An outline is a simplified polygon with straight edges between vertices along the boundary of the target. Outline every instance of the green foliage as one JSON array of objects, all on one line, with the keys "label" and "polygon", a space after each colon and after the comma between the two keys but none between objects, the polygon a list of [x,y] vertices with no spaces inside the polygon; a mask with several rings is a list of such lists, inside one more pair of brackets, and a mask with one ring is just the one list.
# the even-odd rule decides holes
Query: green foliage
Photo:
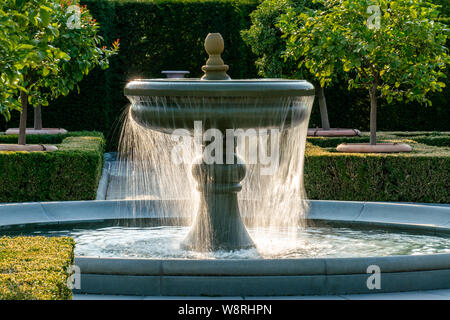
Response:
[{"label": "green foliage", "polygon": [[[441,91],[446,84],[440,80],[445,77],[444,70],[449,59],[445,45],[447,37],[444,24],[435,21],[439,14],[435,5],[425,1],[395,0],[381,0],[373,5],[365,0],[320,0],[325,8],[319,11],[311,11],[297,15],[292,10],[279,21],[282,31],[289,37],[287,56],[306,57],[311,61],[305,62],[305,66],[320,79],[320,83],[329,83],[334,73],[336,62],[342,63],[343,69],[350,74],[349,88],[363,88],[375,91],[390,102],[394,99],[411,101],[430,102],[426,95],[430,91]],[[380,20],[377,27],[377,21],[372,19],[371,14],[380,11]]]},{"label": "green foliage", "polygon": [[[135,78],[160,78],[162,70],[190,70],[192,78],[202,75],[200,68],[206,61],[206,55],[203,48],[203,41],[208,32],[221,32],[225,41],[224,61],[229,65],[231,78],[256,78],[257,72],[254,62],[257,58],[241,38],[240,31],[249,29],[251,25],[249,15],[258,5],[260,1],[212,0],[188,0],[182,2],[175,0],[137,1],[82,0],[99,23],[99,32],[104,38],[105,43],[110,43],[118,38],[122,39],[119,54],[110,60],[110,67],[104,71],[96,67],[79,83],[80,93],[76,90],[53,101],[44,110],[44,127],[62,127],[69,130],[94,130],[103,132],[108,141],[108,149],[112,151],[120,131],[121,114],[129,102],[123,94],[123,89],[128,80]],[[448,90],[429,95],[434,105],[425,107],[419,102],[393,102],[389,105],[381,98],[378,110],[378,129],[383,130],[450,130],[448,122],[450,115]],[[328,111],[333,127],[354,128],[365,130],[369,129],[367,91],[357,90],[347,91],[348,85],[341,79],[325,90],[328,102]],[[18,126],[18,112],[13,112],[9,123],[0,118],[0,131]],[[314,107],[311,116],[310,127],[320,126],[319,109]],[[432,0],[446,5],[447,0]],[[27,125],[34,125],[31,116]],[[447,78],[445,84],[450,85]]]},{"label": "green foliage", "polygon": [[[387,139],[382,141],[406,142],[414,148],[410,154],[348,154],[335,152],[334,148],[322,148],[307,142],[304,175],[305,187],[309,199],[360,201],[387,201],[433,203],[450,203],[450,195],[448,191],[450,187],[450,147],[439,148],[419,143],[413,137],[407,140],[393,139]],[[447,144],[450,139],[447,135]],[[319,141],[308,140],[315,143]],[[322,140],[331,140],[328,138]]]},{"label": "green foliage", "polygon": [[[423,145],[442,147],[450,147],[450,133],[448,132],[440,133],[442,132],[379,132],[378,136],[384,142],[408,139],[414,143],[425,144]],[[335,148],[342,143],[365,143],[369,142],[369,135],[366,133],[362,133],[361,136],[349,137],[308,137],[307,141],[314,145],[324,148]],[[440,149],[436,149],[437,153]]]},{"label": "green foliage", "polygon": [[36,68],[40,64],[45,65],[50,69],[55,67],[56,62],[54,56],[59,55],[60,51],[49,44],[54,37],[51,31],[54,26],[51,25],[48,18],[48,12],[52,10],[49,6],[51,6],[51,0],[34,0],[26,1],[6,0],[1,2],[0,9],[0,112],[8,118],[10,117],[9,109],[20,109],[19,102],[15,100],[18,90],[26,91],[24,80],[24,70]]},{"label": "green foliage", "polygon": [[73,264],[75,243],[73,239],[66,237],[53,237],[49,238],[45,237],[0,237],[0,300],[68,300],[72,299],[72,292],[67,285],[67,280],[69,275],[67,271],[69,266]]},{"label": "green foliage", "polygon": [[[108,66],[108,58],[118,51],[118,42],[113,43],[113,48],[100,47],[102,39],[97,33],[99,28],[87,9],[81,8],[80,16],[75,18],[80,7],[74,6],[68,11],[69,4],[64,1],[50,0],[33,0],[27,1],[7,0],[0,3],[0,42],[3,48],[0,52],[0,70],[2,74],[0,88],[6,88],[0,91],[1,112],[9,119],[9,109],[19,109],[19,103],[13,99],[19,90],[27,94],[29,102],[34,105],[40,104],[48,106],[48,100],[56,98],[61,95],[67,95],[74,87],[94,66],[99,65],[105,68]],[[76,20],[76,24],[69,25],[72,20]]]},{"label": "green foliage", "polygon": [[[103,134],[99,132],[91,131],[73,131],[66,134],[43,134],[45,135],[31,134],[27,135],[27,140],[29,144],[61,144],[64,139],[68,137],[75,137],[86,136],[99,137],[103,139]],[[6,143],[7,144],[13,144],[17,142],[17,135],[0,135],[0,144]]]},{"label": "green foliage", "polygon": [[301,79],[305,78],[297,66],[298,62],[291,60],[286,61],[282,56],[286,48],[286,39],[282,38],[282,34],[280,29],[277,25],[281,16],[291,10],[297,13],[302,12],[306,9],[305,5],[312,5],[311,0],[294,1],[296,0],[265,0],[249,15],[252,23],[250,28],[241,32],[243,38],[246,43],[251,46],[252,51],[256,54],[258,58],[255,62],[258,70],[258,74],[264,77],[271,78],[280,78],[284,77]]},{"label": "green foliage", "polygon": [[[70,58],[69,60],[61,59],[57,70],[42,69],[42,74],[39,75],[35,88],[41,90],[37,92],[37,97],[45,100],[40,102],[33,94],[31,97],[33,104],[41,103],[43,105],[48,105],[46,98],[48,97],[52,99],[56,98],[60,95],[66,95],[76,87],[78,88],[78,84],[95,66],[99,65],[102,69],[106,69],[109,65],[109,58],[118,52],[119,44],[119,39],[112,44],[112,49],[101,45],[103,39],[98,33],[99,29],[99,25],[85,6],[81,7],[78,4],[74,10],[80,10],[80,14],[77,18],[74,11],[70,10],[70,1],[67,3],[62,2],[59,9],[54,11],[54,18],[60,27],[56,37],[52,45],[62,51],[61,56],[66,56]],[[71,21],[73,26],[69,28],[67,24],[71,25]]]},{"label": "green foliage", "polygon": [[[284,0],[280,1],[274,0],[264,0],[250,16],[253,25],[247,30],[242,31],[242,37],[252,48],[253,52],[259,57],[256,61],[259,74],[265,77],[280,77],[300,79],[305,79],[315,83],[319,83],[323,87],[329,85],[332,81],[338,79],[339,74],[342,70],[337,62],[332,64],[328,63],[323,63],[321,57],[317,55],[317,51],[302,47],[309,44],[302,44],[300,55],[300,50],[294,52],[288,43],[292,40],[286,37],[284,32],[288,31],[298,35],[297,25],[294,27],[291,23],[290,27],[296,29],[280,29],[280,23],[288,13],[291,16],[314,16],[316,11],[323,8],[320,3],[309,0]],[[329,77],[324,82],[320,74],[325,74]],[[308,55],[304,54],[306,51]]]},{"label": "green foliage", "polygon": [[219,32],[223,35],[226,49],[222,57],[230,67],[229,75],[234,78],[256,77],[256,72],[253,62],[253,56],[240,37],[240,30],[249,26],[248,15],[255,7],[257,1],[241,2],[217,0],[206,1],[190,0],[181,2],[176,0],[144,1],[119,1],[85,0],[81,3],[86,4],[99,23],[102,35],[107,43],[118,38],[122,39],[119,55],[110,61],[110,67],[102,73],[97,67],[80,85],[80,95],[75,90],[66,97],[62,97],[50,106],[43,121],[72,130],[86,129],[103,131],[109,140],[118,136],[120,115],[129,102],[122,92],[127,81],[137,78],[162,78],[161,70],[187,70],[191,72],[190,77],[198,77],[202,75],[201,66],[205,64],[207,57],[203,43],[208,32]]},{"label": "green foliage", "polygon": [[[96,133],[83,135],[73,134],[64,138],[60,135],[54,135],[55,142],[62,138],[62,143],[57,144],[58,150],[54,152],[0,152],[0,202],[54,201],[77,200],[90,200],[95,199],[99,179],[100,179],[103,162],[104,142],[103,136]],[[49,143],[49,137],[34,135],[32,139],[46,139],[41,142]]]}]

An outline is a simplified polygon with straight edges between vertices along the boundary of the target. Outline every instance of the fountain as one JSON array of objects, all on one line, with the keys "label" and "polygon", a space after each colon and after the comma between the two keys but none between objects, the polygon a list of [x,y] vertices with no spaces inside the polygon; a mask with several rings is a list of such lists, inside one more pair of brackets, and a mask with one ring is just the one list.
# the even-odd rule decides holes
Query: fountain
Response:
[{"label": "fountain", "polygon": [[[204,75],[201,79],[175,80],[144,80],[132,81],[126,85],[124,92],[131,102],[131,117],[140,125],[149,129],[169,133],[181,129],[187,130],[190,134],[194,134],[195,123],[200,122],[205,130],[217,129],[224,141],[209,141],[202,144],[203,156],[193,164],[192,173],[198,183],[197,189],[201,194],[201,201],[195,221],[187,237],[183,243],[184,248],[199,251],[234,250],[255,247],[242,221],[238,205],[237,194],[241,189],[241,183],[246,173],[246,166],[236,153],[236,130],[242,129],[275,128],[281,127],[287,130],[308,121],[314,94],[314,88],[310,83],[300,80],[231,80],[227,73],[228,67],[221,58],[224,47],[223,39],[219,33],[210,33],[205,40],[205,48],[210,58],[202,68]],[[205,150],[214,143],[219,145],[219,150],[215,150],[215,158],[212,162]],[[282,102],[288,98],[288,103]]]},{"label": "fountain", "polygon": [[[81,270],[79,293],[148,296],[258,296],[325,295],[443,289],[450,289],[450,206],[443,204],[422,204],[316,200],[308,200],[308,211],[303,207],[305,200],[302,183],[304,150],[308,121],[314,94],[314,87],[306,81],[277,79],[231,80],[226,73],[228,69],[220,57],[223,50],[223,40],[219,34],[209,34],[204,45],[209,55],[202,79],[166,79],[136,80],[126,84],[125,93],[131,102],[124,127],[125,157],[124,172],[130,183],[124,189],[131,189],[131,196],[107,200],[0,204],[0,235],[18,234],[73,237],[76,243],[74,264]],[[236,143],[242,132],[255,132],[259,128],[280,130],[280,135],[272,140],[280,144],[279,164],[263,178],[257,175],[260,169]],[[169,155],[173,134],[194,139],[200,151],[189,153],[186,166],[174,166]],[[382,272],[381,288],[369,283],[375,269]],[[104,180],[110,182],[120,174],[107,168]],[[151,198],[136,196],[137,186]],[[205,131],[198,139],[198,122]],[[262,148],[273,136],[263,140]],[[199,193],[192,192],[195,182]]]}]

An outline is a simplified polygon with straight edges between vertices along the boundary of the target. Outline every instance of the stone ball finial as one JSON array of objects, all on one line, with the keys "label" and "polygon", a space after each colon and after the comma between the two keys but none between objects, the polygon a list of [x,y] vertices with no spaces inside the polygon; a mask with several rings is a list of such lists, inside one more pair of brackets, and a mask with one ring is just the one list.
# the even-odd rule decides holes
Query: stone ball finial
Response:
[{"label": "stone ball finial", "polygon": [[219,55],[223,52],[224,48],[224,41],[220,33],[209,33],[206,38],[204,44],[205,49],[208,54],[211,55]]},{"label": "stone ball finial", "polygon": [[209,56],[209,57],[202,69],[205,73],[201,80],[230,80],[230,77],[225,73],[229,69],[228,65],[225,65],[221,57],[221,53],[223,52],[224,48],[224,41],[220,33],[209,33],[206,38],[204,45],[205,49]]}]

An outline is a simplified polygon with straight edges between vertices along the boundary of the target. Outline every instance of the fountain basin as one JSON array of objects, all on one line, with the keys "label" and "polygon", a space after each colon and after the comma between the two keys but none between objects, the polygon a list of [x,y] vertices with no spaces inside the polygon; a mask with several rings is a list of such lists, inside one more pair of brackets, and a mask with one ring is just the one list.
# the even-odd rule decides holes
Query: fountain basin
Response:
[{"label": "fountain basin", "polygon": [[[194,295],[250,296],[346,294],[443,289],[450,289],[450,254],[438,254],[345,258],[264,259],[216,259],[212,260],[180,259],[153,259],[76,257],[75,262],[81,269],[81,289],[75,292],[89,293],[166,296]],[[172,224],[184,225],[182,220],[171,207],[176,208],[177,201],[162,200],[142,201],[91,201],[8,204],[0,205],[0,227],[3,232],[52,229],[59,225],[118,221],[151,220],[156,224],[170,220]],[[445,205],[431,205],[329,201],[310,201],[310,210],[306,219],[312,223],[320,221],[333,225],[381,227],[385,229],[424,233],[436,235],[450,235],[450,207]],[[381,289],[368,289],[367,284],[367,268],[372,265],[378,265],[381,271]]]}]

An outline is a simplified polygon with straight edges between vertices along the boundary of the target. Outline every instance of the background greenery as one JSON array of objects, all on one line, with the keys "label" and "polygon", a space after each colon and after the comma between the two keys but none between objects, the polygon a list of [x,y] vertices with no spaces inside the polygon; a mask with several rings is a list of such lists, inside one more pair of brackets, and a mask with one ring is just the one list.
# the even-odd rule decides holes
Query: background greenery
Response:
[{"label": "background greenery", "polygon": [[[162,77],[161,70],[189,70],[193,78],[201,75],[200,67],[205,63],[206,57],[203,47],[203,41],[208,32],[221,32],[225,41],[224,61],[231,66],[229,73],[232,78],[255,78],[257,74],[254,62],[256,58],[241,38],[240,31],[249,28],[250,24],[249,14],[257,7],[259,0],[156,0],[151,1],[109,0],[82,0],[100,24],[101,32],[105,39],[105,43],[112,43],[115,39],[120,38],[121,46],[118,56],[111,58],[109,70],[96,69],[80,83],[80,95],[75,91],[43,108],[43,122],[45,127],[63,127],[69,130],[95,130],[103,132],[107,139],[113,142],[108,149],[113,149],[118,136],[120,125],[120,116],[128,102],[122,91],[127,81],[136,78]],[[442,130],[449,130],[450,108],[448,108],[448,89],[442,93],[433,95],[431,99],[433,104],[430,108],[417,103],[393,103],[389,105],[381,100],[378,112],[378,130]],[[342,83],[326,90],[330,120],[333,127],[350,127],[365,130],[369,129],[369,110],[370,106],[367,93],[363,91],[348,92],[346,83]],[[8,123],[0,119],[0,130],[18,126],[18,113],[14,111],[12,120]],[[309,127],[320,127],[320,119],[318,107],[314,106]],[[448,17],[450,8],[447,4],[443,16]],[[433,2],[445,4],[447,0],[433,0]]]},{"label": "background greenery", "polygon": [[349,138],[325,138],[321,137],[309,138],[306,150],[304,178],[308,199],[362,201],[387,201],[435,203],[450,203],[450,133],[415,132],[415,133],[390,132],[378,135],[379,142],[402,142],[410,144],[414,150],[410,153],[396,154],[348,154],[336,152],[335,147],[339,144],[345,142],[369,142],[369,136]]},{"label": "background greenery", "polygon": [[[103,162],[103,156],[105,141],[102,134],[97,132],[74,132],[67,135],[29,135],[28,143],[47,144],[56,144],[59,151],[51,152],[0,152],[0,202],[56,201],[75,200],[92,200],[96,198],[97,187],[101,174]],[[17,136],[0,136],[0,143],[15,143]]]},{"label": "background greenery", "polygon": [[72,299],[72,292],[67,286],[68,273],[67,268],[73,264],[75,243],[73,239],[65,237],[61,238],[53,237],[39,237],[0,237],[0,300],[68,300]]}]

